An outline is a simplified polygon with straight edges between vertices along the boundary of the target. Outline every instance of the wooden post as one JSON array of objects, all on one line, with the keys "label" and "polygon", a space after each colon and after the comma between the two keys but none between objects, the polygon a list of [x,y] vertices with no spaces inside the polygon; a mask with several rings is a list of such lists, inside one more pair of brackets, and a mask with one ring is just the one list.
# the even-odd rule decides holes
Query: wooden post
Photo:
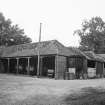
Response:
[{"label": "wooden post", "polygon": [[103,63],[103,68],[102,75],[102,79],[104,76],[104,61]]},{"label": "wooden post", "polygon": [[64,74],[66,70],[66,58],[67,57],[63,56],[56,55],[55,62],[55,79],[64,79]]},{"label": "wooden post", "polygon": [[99,77],[98,66],[98,62],[96,62],[96,77],[98,78]]},{"label": "wooden post", "polygon": [[100,78],[102,74],[103,70],[103,67],[102,62],[97,62],[96,65],[96,73],[98,78]]},{"label": "wooden post", "polygon": [[40,56],[40,66],[39,70],[40,68],[39,73],[40,71],[39,75],[41,76],[42,75],[43,63],[43,58],[44,57]]},{"label": "wooden post", "polygon": [[30,57],[28,57],[28,63],[27,74],[28,76],[30,73]]},{"label": "wooden post", "polygon": [[10,69],[10,58],[7,58],[8,62],[8,68],[7,73],[11,72],[9,71]]},{"label": "wooden post", "polygon": [[55,79],[57,79],[57,54],[55,57]]},{"label": "wooden post", "polygon": [[56,49],[56,53],[55,58],[55,77],[54,75],[55,79],[58,79],[58,70],[57,63],[58,65],[57,59],[58,61],[58,56],[59,52],[57,47]]},{"label": "wooden post", "polygon": [[16,74],[18,74],[19,68],[19,58],[15,58],[17,59],[17,67]]},{"label": "wooden post", "polygon": [[105,68],[105,63],[103,61],[103,77],[105,76],[104,72],[105,73],[105,71],[104,70],[105,70],[104,66]]},{"label": "wooden post", "polygon": [[85,58],[83,58],[83,78],[86,79],[87,79],[87,59]]},{"label": "wooden post", "polygon": [[40,26],[39,37],[38,50],[38,58],[37,71],[37,77],[39,77],[40,73],[40,47],[41,37],[41,33],[42,23],[40,23]]}]

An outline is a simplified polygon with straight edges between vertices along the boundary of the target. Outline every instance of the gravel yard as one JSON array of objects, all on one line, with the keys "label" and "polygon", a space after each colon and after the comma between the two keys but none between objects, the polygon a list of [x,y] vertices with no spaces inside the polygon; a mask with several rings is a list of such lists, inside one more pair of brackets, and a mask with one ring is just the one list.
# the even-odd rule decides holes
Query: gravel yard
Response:
[{"label": "gravel yard", "polygon": [[[62,104],[79,105],[105,105],[105,86],[105,79],[98,79],[80,80],[57,80],[45,78],[38,78],[34,77],[22,76],[6,74],[0,74],[0,105],[55,105]],[[101,104],[82,104],[83,100],[90,101],[90,99],[94,99],[94,95],[97,99],[102,99],[101,103]],[[91,100],[91,101],[95,101],[93,100]],[[104,104],[102,104],[102,102],[104,103]]]}]

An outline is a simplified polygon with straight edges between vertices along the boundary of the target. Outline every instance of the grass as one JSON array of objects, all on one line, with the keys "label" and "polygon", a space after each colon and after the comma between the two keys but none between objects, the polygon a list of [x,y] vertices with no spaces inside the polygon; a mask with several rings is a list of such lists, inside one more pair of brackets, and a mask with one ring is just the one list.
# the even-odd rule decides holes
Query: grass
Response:
[{"label": "grass", "polygon": [[59,104],[64,105],[105,105],[105,79],[100,79],[82,80],[58,80],[41,78],[31,77],[21,76],[4,74],[0,74],[0,105],[61,105]]},{"label": "grass", "polygon": [[104,89],[100,89],[88,87],[87,88],[83,88],[82,90],[82,94],[80,91],[79,94],[75,93],[76,94],[71,94],[67,96],[66,97],[64,101],[66,104],[75,105],[105,105],[105,90]]}]

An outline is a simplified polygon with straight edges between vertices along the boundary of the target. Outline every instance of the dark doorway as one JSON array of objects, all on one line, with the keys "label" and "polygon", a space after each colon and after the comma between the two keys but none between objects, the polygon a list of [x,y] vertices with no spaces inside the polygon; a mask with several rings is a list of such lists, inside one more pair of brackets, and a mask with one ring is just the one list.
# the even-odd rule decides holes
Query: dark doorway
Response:
[{"label": "dark doorway", "polygon": [[88,68],[87,72],[88,74],[88,78],[95,78],[96,76],[96,61],[88,60]]},{"label": "dark doorway", "polygon": [[41,75],[45,77],[50,77],[54,78],[55,70],[55,56],[47,56],[49,57],[44,57],[42,61],[43,63]]},{"label": "dark doorway", "polygon": [[76,58],[75,62],[76,64],[76,77],[77,79],[80,78],[78,79],[82,78],[83,74],[83,59],[81,58]]},{"label": "dark doorway", "polygon": [[0,73],[7,73],[8,71],[8,60],[6,59],[1,59],[0,64]]},{"label": "dark doorway", "polygon": [[19,65],[18,69],[19,67],[18,73],[21,74],[27,74],[26,65],[27,67],[27,58],[20,58],[19,61]]},{"label": "dark doorway", "polygon": [[38,62],[37,57],[33,57],[31,58],[30,59],[30,75],[35,76],[33,75],[37,75],[37,60]]},{"label": "dark doorway", "polygon": [[10,67],[9,72],[12,73],[16,74],[17,68],[17,60],[15,58],[11,58],[13,59],[10,59]]},{"label": "dark doorway", "polygon": [[[74,74],[77,79],[78,79],[82,76],[83,72],[83,59],[80,57],[69,57],[68,60],[67,68],[71,69],[72,68],[76,69],[75,70],[75,74]],[[69,71],[68,70],[68,72],[69,72]]]},{"label": "dark doorway", "polygon": [[88,67],[95,68],[96,68],[96,62],[94,61],[88,60],[88,65],[87,63]]}]

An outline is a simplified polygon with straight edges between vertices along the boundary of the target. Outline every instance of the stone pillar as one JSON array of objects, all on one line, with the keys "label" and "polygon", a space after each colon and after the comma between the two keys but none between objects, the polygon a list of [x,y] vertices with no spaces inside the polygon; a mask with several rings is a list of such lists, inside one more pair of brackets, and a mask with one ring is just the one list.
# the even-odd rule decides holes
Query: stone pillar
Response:
[{"label": "stone pillar", "polygon": [[19,70],[19,58],[16,58],[17,62],[17,67],[16,74],[18,74]]}]

